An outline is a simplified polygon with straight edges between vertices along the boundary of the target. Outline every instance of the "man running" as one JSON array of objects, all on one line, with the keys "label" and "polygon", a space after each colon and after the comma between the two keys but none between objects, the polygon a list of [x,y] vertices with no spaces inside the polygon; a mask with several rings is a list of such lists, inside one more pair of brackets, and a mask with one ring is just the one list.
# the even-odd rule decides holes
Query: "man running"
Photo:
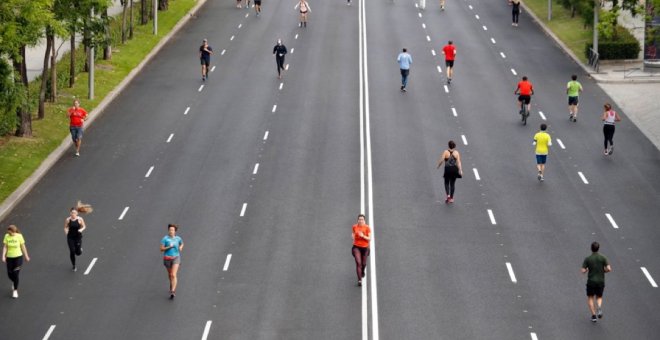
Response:
[{"label": "man running", "polygon": [[577,75],[571,75],[571,81],[568,82],[566,92],[568,96],[569,120],[575,122],[577,121],[578,105],[579,94],[583,91],[582,85],[577,81]]},{"label": "man running", "polygon": [[282,79],[282,74],[281,74],[284,70],[285,55],[288,53],[286,46],[284,45],[283,44],[281,39],[278,39],[277,44],[274,46],[273,51],[274,56],[275,54],[278,75],[278,79]]},{"label": "man running", "polygon": [[203,39],[203,43],[199,49],[199,56],[201,64],[202,70],[202,80],[205,81],[208,77],[208,72],[210,64],[211,55],[213,55],[213,51],[212,47],[208,45],[207,39]]},{"label": "man running", "polygon": [[80,106],[80,102],[76,99],[73,103],[73,107],[68,109],[67,114],[70,120],[70,131],[72,139],[74,144],[75,150],[75,156],[80,156],[80,147],[82,142],[83,132],[83,123],[87,118],[88,112]]},{"label": "man running", "polygon": [[[599,253],[599,243],[594,241],[591,245],[592,254],[584,259],[581,270],[583,274],[588,274],[586,286],[587,301],[589,309],[591,313],[591,321],[595,323],[599,319],[603,317],[601,306],[602,306],[602,298],[605,285],[605,273],[611,272],[611,267],[606,257]],[[594,304],[594,300],[596,300],[596,304]]]},{"label": "man running", "polygon": [[548,126],[544,123],[540,125],[540,131],[534,135],[534,140],[533,145],[536,145],[535,151],[538,171],[537,178],[540,181],[544,181],[544,175],[545,165],[550,146],[552,146],[551,137],[546,131],[547,127]]},{"label": "man running", "polygon": [[403,48],[401,53],[397,56],[397,61],[399,64],[401,76],[401,82],[402,84],[400,89],[403,93],[407,91],[406,87],[407,87],[408,78],[411,64],[413,63],[411,55],[408,53],[406,48]]},{"label": "man running", "polygon": [[530,111],[531,105],[531,97],[534,93],[533,86],[531,82],[529,82],[527,77],[523,76],[521,81],[518,84],[516,89],[513,94],[519,94],[518,100],[520,112],[522,115],[522,109],[523,101],[527,108],[527,112],[532,112]]},{"label": "man running", "polygon": [[358,214],[357,224],[352,226],[352,236],[353,242],[352,253],[355,259],[356,265],[356,271],[358,279],[358,286],[362,286],[362,280],[365,276],[365,272],[370,249],[369,251],[370,233],[371,233],[370,228],[365,222],[365,214]]},{"label": "man running", "polygon": [[[261,10],[261,0],[254,0],[254,2],[255,12],[257,17],[260,16]],[[249,5],[249,0],[248,1],[248,7]]]},{"label": "man running", "polygon": [[178,282],[177,275],[181,260],[180,259],[180,255],[184,245],[181,237],[177,236],[178,226],[174,224],[168,224],[168,234],[161,240],[160,251],[163,252],[163,257],[164,265],[167,270],[170,283],[170,299],[174,299]]},{"label": "man running", "polygon": [[456,54],[456,49],[451,40],[449,40],[447,45],[446,45],[442,48],[442,52],[445,56],[445,62],[447,70],[447,84],[450,84],[452,79],[454,62]]}]

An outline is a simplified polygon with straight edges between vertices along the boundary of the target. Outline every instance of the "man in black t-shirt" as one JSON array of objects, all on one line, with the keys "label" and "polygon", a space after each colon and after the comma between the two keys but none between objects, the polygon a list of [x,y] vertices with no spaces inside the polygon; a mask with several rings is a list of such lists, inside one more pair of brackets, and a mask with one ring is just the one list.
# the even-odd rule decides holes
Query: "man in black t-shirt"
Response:
[{"label": "man in black t-shirt", "polygon": [[212,47],[208,45],[207,39],[204,39],[202,44],[199,49],[199,56],[202,68],[202,80],[205,81],[208,77],[208,69],[210,65],[210,60],[213,53]]},{"label": "man in black t-shirt", "polygon": [[288,52],[286,46],[282,43],[281,39],[278,39],[277,44],[274,46],[273,51],[274,56],[275,54],[276,60],[277,70],[278,74],[278,78],[281,79],[282,77],[281,72],[284,70],[285,66],[284,67],[285,56]]},{"label": "man in black t-shirt", "polygon": [[[591,321],[595,322],[603,316],[601,308],[602,304],[602,298],[605,285],[605,274],[612,270],[607,258],[599,253],[599,243],[594,241],[591,245],[592,254],[584,259],[581,270],[582,274],[588,274],[586,289],[588,306],[591,313]],[[594,300],[596,300],[596,305],[594,304]]]}]

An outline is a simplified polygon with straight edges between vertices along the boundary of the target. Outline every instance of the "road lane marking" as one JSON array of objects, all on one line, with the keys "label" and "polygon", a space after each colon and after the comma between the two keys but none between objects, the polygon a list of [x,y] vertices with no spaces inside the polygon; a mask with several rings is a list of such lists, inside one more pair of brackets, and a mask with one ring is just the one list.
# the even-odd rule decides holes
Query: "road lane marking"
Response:
[{"label": "road lane marking", "polygon": [[213,72],[214,72],[214,71],[216,67],[215,64],[211,69],[210,71]]},{"label": "road lane marking", "polygon": [[419,7],[417,3],[414,4],[417,9]]},{"label": "road lane marking", "polygon": [[291,54],[293,54],[295,49],[296,48],[292,48],[291,50]]},{"label": "road lane marking", "polygon": [[280,83],[279,88],[279,90],[282,90],[283,86],[283,83]]},{"label": "road lane marking", "polygon": [[420,13],[418,13],[419,18],[422,18],[422,14]]},{"label": "road lane marking", "polygon": [[468,143],[465,135],[461,135],[462,140],[464,144],[464,145],[468,145]]},{"label": "road lane marking", "polygon": [[472,5],[470,5],[468,6],[470,10],[474,10],[473,9]]},{"label": "road lane marking", "polygon": [[537,333],[531,332],[530,335],[532,340],[538,340],[538,338],[536,334]]},{"label": "road lane marking", "polygon": [[582,172],[578,171],[578,174],[581,179],[582,180],[584,184],[589,184],[588,180],[586,178]]},{"label": "road lane marking", "polygon": [[267,140],[267,139],[269,135],[269,131],[265,131],[265,133],[263,139],[264,141]]},{"label": "road lane marking", "polygon": [[514,70],[516,69],[511,68],[511,73],[512,71],[513,75],[517,75],[516,71]]},{"label": "road lane marking", "polygon": [[170,143],[174,135],[173,133],[171,134],[170,135],[166,141],[166,143]]},{"label": "road lane marking", "polygon": [[184,115],[187,115],[190,110],[190,106],[189,108],[188,106],[184,112]]},{"label": "road lane marking", "polygon": [[565,149],[565,147],[563,143],[560,139],[557,138],[556,140],[559,145],[562,149]]},{"label": "road lane marking", "polygon": [[495,39],[491,37],[491,39],[490,39],[493,44],[497,44],[496,43]]},{"label": "road lane marking", "polygon": [[145,175],[145,178],[148,178],[153,170],[154,168],[154,166],[151,166]]},{"label": "road lane marking", "polygon": [[449,89],[447,85],[444,85],[444,89],[446,93],[449,93]]},{"label": "road lane marking", "polygon": [[511,264],[512,263],[506,262],[506,266],[511,280],[513,283],[517,283],[517,280]]},{"label": "road lane marking", "polygon": [[429,35],[426,36],[427,41],[429,41],[430,43],[431,39]]},{"label": "road lane marking", "polygon": [[274,104],[272,110],[273,113],[276,112],[277,106],[278,105]]},{"label": "road lane marking", "polygon": [[246,13],[245,17],[246,19],[249,15],[249,13]]},{"label": "road lane marking", "polygon": [[484,29],[482,30],[487,31],[487,27],[485,25],[481,27]]},{"label": "road lane marking", "polygon": [[96,262],[98,258],[93,258],[93,259],[84,273],[84,275],[88,275],[91,271],[91,270]]},{"label": "road lane marking", "polygon": [[230,262],[232,257],[232,254],[228,254],[226,258],[226,260],[223,267],[223,271],[227,271],[229,267]]},{"label": "road lane marking", "polygon": [[129,209],[129,208],[130,207],[126,206],[120,215],[118,219],[119,220],[123,220],[125,216]]},{"label": "road lane marking", "polygon": [[[364,121],[365,117],[364,112],[365,105],[364,104],[365,96],[364,81],[365,83],[364,69],[366,65],[364,54],[364,44],[363,40],[364,36],[363,29],[366,30],[362,22],[363,18],[362,14],[363,10],[363,0],[358,0],[359,10],[359,85],[359,101],[360,155],[360,213],[365,213],[365,179],[364,173],[365,165],[365,154]],[[365,276],[361,290],[361,312],[362,340],[368,340],[368,310],[367,287],[367,281]]]},{"label": "road lane marking", "polygon": [[615,229],[619,229],[618,225],[617,224],[611,215],[612,214],[606,213],[606,217],[609,221],[613,227]]},{"label": "road lane marking", "polygon": [[475,168],[473,168],[474,175],[476,180],[478,181],[482,180],[481,179],[479,175],[478,170]]},{"label": "road lane marking", "polygon": [[426,28],[426,27],[425,23],[422,23],[422,26],[425,30]]},{"label": "road lane marking", "polygon": [[647,279],[650,283],[652,287],[657,288],[658,288],[658,286],[648,271],[645,267],[641,267],[642,272],[643,272]]},{"label": "road lane marking", "polygon": [[239,30],[242,26],[242,24],[239,24],[238,27]]},{"label": "road lane marking", "polygon": [[298,39],[298,34],[296,34],[294,38],[294,39]]},{"label": "road lane marking", "polygon": [[436,54],[435,50],[431,49],[431,52],[433,56],[436,56]]},{"label": "road lane marking", "polygon": [[230,41],[233,41],[235,37],[233,34],[230,39]]},{"label": "road lane marking", "polygon": [[493,213],[491,209],[487,209],[488,214],[492,225],[496,225],[497,224]]},{"label": "road lane marking", "polygon": [[210,330],[210,329],[212,322],[211,320],[208,320],[206,323],[201,340],[207,340]]},{"label": "road lane marking", "polygon": [[442,73],[442,70],[440,66],[437,66],[437,69],[439,73]]},{"label": "road lane marking", "polygon": [[500,54],[502,58],[506,58],[506,55],[502,52],[500,52]]},{"label": "road lane marking", "polygon": [[478,21],[480,19],[479,15],[475,14],[475,17]]},{"label": "road lane marking", "polygon": [[201,92],[203,90],[204,86],[203,84],[199,87],[198,92]]},{"label": "road lane marking", "polygon": [[56,326],[57,325],[51,325],[46,333],[42,339],[43,340],[48,340],[51,335],[53,332]]},{"label": "road lane marking", "polygon": [[546,119],[545,114],[544,116],[543,112],[540,111],[538,112],[540,116],[542,119],[543,120],[545,121]]},{"label": "road lane marking", "polygon": [[256,175],[258,171],[259,167],[259,163],[256,163],[254,167],[253,174],[254,175]]},{"label": "road lane marking", "polygon": [[285,70],[288,70],[289,68],[289,64],[286,64],[285,66]]},{"label": "road lane marking", "polygon": [[245,214],[247,206],[247,203],[243,203],[242,208],[240,213],[240,217],[243,217]]},{"label": "road lane marking", "polygon": [[223,49],[221,53],[221,55],[224,55],[226,51],[226,49]]},{"label": "road lane marking", "polygon": [[451,109],[454,116],[457,117],[457,112],[455,108],[453,106]]}]

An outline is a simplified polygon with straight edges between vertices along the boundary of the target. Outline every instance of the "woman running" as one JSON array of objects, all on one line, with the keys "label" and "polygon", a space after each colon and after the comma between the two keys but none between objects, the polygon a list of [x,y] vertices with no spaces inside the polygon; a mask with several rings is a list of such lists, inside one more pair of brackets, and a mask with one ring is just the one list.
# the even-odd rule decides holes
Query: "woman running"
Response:
[{"label": "woman running", "polygon": [[520,0],[512,0],[511,5],[512,3],[512,26],[518,26],[519,17],[520,13]]},{"label": "woman running", "polygon": [[[613,141],[613,137],[615,132],[615,122],[621,121],[620,115],[614,111],[609,103],[604,104],[604,111],[602,116],[602,120],[604,123],[603,127],[604,141],[604,155],[612,155],[614,147]],[[608,142],[610,146],[608,147]]]},{"label": "woman running", "polygon": [[23,261],[23,256],[25,256],[25,260],[29,262],[30,258],[26,248],[24,239],[18,228],[14,225],[10,225],[8,228],[3,240],[2,261],[6,263],[8,276],[13,283],[12,292],[12,297],[16,299],[18,297],[19,275]]},{"label": "woman running", "polygon": [[299,7],[300,15],[300,22],[299,27],[306,27],[307,23],[307,12],[311,12],[311,8],[306,0],[299,0],[299,1],[296,7]]},{"label": "woman running", "polygon": [[443,162],[445,163],[444,176],[444,184],[447,197],[445,203],[453,203],[454,192],[455,188],[455,182],[457,178],[462,178],[462,168],[460,154],[456,149],[455,151],[456,145],[454,141],[450,140],[448,144],[449,149],[444,151],[439,160],[437,167],[439,169]]},{"label": "woman running", "polygon": [[70,216],[65,219],[64,227],[64,231],[67,237],[67,242],[69,250],[70,259],[72,266],[72,271],[77,271],[76,262],[76,256],[80,256],[82,253],[82,233],[86,228],[86,224],[82,217],[78,216],[79,213],[88,213],[92,211],[92,207],[87,204],[82,204],[79,200],[76,206],[70,209]]},{"label": "woman running", "polygon": [[168,224],[168,234],[161,241],[160,250],[163,254],[164,265],[166,268],[169,276],[170,286],[170,299],[174,299],[177,285],[177,275],[180,264],[180,255],[184,245],[181,237],[177,236],[178,226],[174,224]]},{"label": "woman running", "polygon": [[369,248],[370,236],[370,227],[365,222],[365,214],[358,214],[357,224],[352,226],[352,237],[353,241],[352,254],[355,259],[356,267],[356,271],[358,279],[358,286],[362,286],[362,278],[364,277],[367,264],[367,260],[370,252]]}]

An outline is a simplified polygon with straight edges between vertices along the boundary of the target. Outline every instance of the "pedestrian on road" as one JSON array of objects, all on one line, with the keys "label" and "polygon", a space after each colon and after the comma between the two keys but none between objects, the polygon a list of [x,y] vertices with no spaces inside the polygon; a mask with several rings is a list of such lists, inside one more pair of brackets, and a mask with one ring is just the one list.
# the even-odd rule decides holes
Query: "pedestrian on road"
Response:
[{"label": "pedestrian on road", "polygon": [[281,39],[278,39],[277,44],[274,46],[273,51],[274,56],[275,54],[278,75],[278,79],[282,79],[282,73],[284,70],[285,55],[288,53],[286,46],[283,44]]},{"label": "pedestrian on road", "polygon": [[[604,111],[602,116],[602,120],[604,123],[603,127],[604,141],[604,155],[612,155],[614,147],[613,138],[615,131],[615,123],[621,121],[620,116],[612,109],[611,104],[607,103],[604,106]],[[610,146],[608,147],[608,142]]]},{"label": "pedestrian on road", "polygon": [[457,51],[451,40],[449,40],[447,45],[443,46],[442,52],[445,56],[445,62],[447,70],[447,84],[450,84],[452,79],[454,62]]},{"label": "pedestrian on road", "polygon": [[456,149],[456,143],[451,139],[448,143],[448,149],[444,150],[438,162],[437,169],[439,169],[442,164],[445,163],[444,174],[444,184],[447,197],[445,203],[453,203],[454,199],[455,183],[457,178],[462,178],[462,167],[460,154]]},{"label": "pedestrian on road", "polygon": [[366,274],[365,269],[366,271],[367,262],[370,251],[369,247],[371,230],[369,226],[364,222],[366,218],[364,214],[358,214],[357,223],[352,226],[352,237],[353,241],[352,254],[355,259],[356,267],[356,271],[358,279],[358,286],[362,286],[362,278],[364,278]]},{"label": "pedestrian on road", "polygon": [[163,254],[164,265],[168,273],[170,284],[170,299],[174,299],[176,293],[177,283],[177,275],[180,264],[180,257],[184,244],[181,237],[177,236],[178,226],[174,224],[168,224],[168,234],[161,240],[160,249]]},{"label": "pedestrian on road", "polygon": [[67,243],[69,250],[69,254],[73,272],[77,271],[76,262],[76,256],[80,256],[82,253],[82,232],[86,229],[86,225],[84,219],[78,215],[81,213],[88,213],[92,211],[91,205],[83,204],[78,200],[77,206],[70,208],[70,216],[65,219],[64,227],[64,231],[67,237]]},{"label": "pedestrian on road", "polygon": [[[591,245],[592,254],[584,259],[581,270],[583,274],[587,273],[588,277],[586,285],[586,291],[588,307],[591,313],[591,321],[595,323],[599,319],[603,317],[602,308],[602,298],[605,285],[605,273],[611,272],[611,267],[606,257],[599,253],[599,243],[594,241]],[[594,300],[596,300],[596,304],[594,304]]]},{"label": "pedestrian on road", "polygon": [[199,56],[201,65],[202,79],[204,81],[208,79],[208,71],[210,66],[211,56],[213,53],[213,49],[208,43],[207,39],[203,39],[203,42],[199,49]]},{"label": "pedestrian on road", "polygon": [[445,9],[445,0],[440,0],[440,5],[441,11],[444,11]]},{"label": "pedestrian on road", "polygon": [[540,181],[544,181],[544,174],[545,166],[549,149],[552,144],[551,140],[551,136],[546,132],[547,127],[548,126],[544,123],[540,125],[540,130],[534,135],[533,144],[537,147],[535,148],[537,167],[538,173],[536,178]]},{"label": "pedestrian on road", "polygon": [[520,0],[513,0],[511,1],[512,9],[512,26],[518,27],[518,24],[520,12]]},{"label": "pedestrian on road", "polygon": [[15,225],[10,225],[8,228],[3,240],[2,261],[6,263],[8,276],[13,283],[12,290],[12,298],[18,298],[19,275],[23,261],[23,255],[28,263],[30,260],[23,236]]},{"label": "pedestrian on road", "polygon": [[87,118],[88,112],[80,106],[80,101],[76,98],[73,103],[73,107],[68,109],[67,114],[70,120],[70,131],[74,145],[75,149],[75,156],[80,156],[80,147],[82,142],[83,132],[83,123]]},{"label": "pedestrian on road", "polygon": [[[259,17],[261,12],[261,0],[254,0],[254,4],[256,16]],[[249,5],[249,0],[248,1],[248,7]]]},{"label": "pedestrian on road", "polygon": [[411,55],[408,53],[406,48],[403,48],[401,53],[398,55],[397,60],[400,69],[401,75],[401,82],[402,84],[400,89],[403,93],[407,91],[407,86],[410,67],[413,61]]},{"label": "pedestrian on road", "polygon": [[577,75],[571,75],[571,80],[567,84],[566,92],[568,96],[569,120],[576,122],[577,120],[578,107],[579,95],[583,90],[582,86],[577,80]]},{"label": "pedestrian on road", "polygon": [[307,16],[308,12],[311,12],[311,8],[306,0],[299,0],[299,1],[295,7],[299,8],[300,16],[300,22],[299,27],[306,27],[307,25]]}]

